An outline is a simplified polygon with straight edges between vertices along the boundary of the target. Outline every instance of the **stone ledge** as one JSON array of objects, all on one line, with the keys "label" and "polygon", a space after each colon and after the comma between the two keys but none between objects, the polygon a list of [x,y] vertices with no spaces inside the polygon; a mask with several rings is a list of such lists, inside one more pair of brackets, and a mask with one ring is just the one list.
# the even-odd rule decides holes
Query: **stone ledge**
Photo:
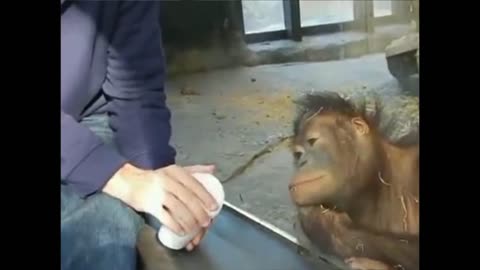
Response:
[{"label": "stone ledge", "polygon": [[167,50],[168,56],[168,71],[169,75],[181,73],[188,73],[201,72],[223,68],[239,66],[253,66],[294,62],[313,62],[338,60],[357,57],[371,53],[383,52],[385,48],[391,41],[400,37],[409,32],[410,28],[408,24],[400,24],[378,27],[375,29],[375,33],[371,34],[360,32],[351,31],[314,36],[305,36],[302,42],[296,42],[289,40],[283,40],[253,44],[249,44],[239,43],[236,47],[224,48],[220,46],[214,46],[204,49],[178,50]]}]

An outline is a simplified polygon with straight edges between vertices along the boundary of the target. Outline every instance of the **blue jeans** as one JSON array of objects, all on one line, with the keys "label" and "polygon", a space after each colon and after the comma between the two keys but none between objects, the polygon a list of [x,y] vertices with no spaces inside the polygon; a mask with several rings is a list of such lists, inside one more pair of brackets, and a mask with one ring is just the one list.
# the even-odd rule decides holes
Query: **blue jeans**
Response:
[{"label": "blue jeans", "polygon": [[[136,245],[137,235],[144,223],[143,218],[133,210],[118,200],[104,194],[95,194],[86,199],[81,198],[66,186],[61,183],[61,270],[108,270],[112,269],[119,270],[132,270],[137,268],[137,256]],[[112,132],[108,125],[107,116],[100,115],[87,118],[82,122],[107,143],[112,144]]]}]

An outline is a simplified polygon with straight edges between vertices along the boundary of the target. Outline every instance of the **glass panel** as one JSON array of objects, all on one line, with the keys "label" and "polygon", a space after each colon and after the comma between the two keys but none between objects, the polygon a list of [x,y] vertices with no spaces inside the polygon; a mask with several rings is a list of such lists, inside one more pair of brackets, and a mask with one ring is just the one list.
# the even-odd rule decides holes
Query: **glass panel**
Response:
[{"label": "glass panel", "polygon": [[[296,141],[292,139],[293,125],[298,107],[294,101],[308,94],[325,91],[341,93],[348,97],[347,101],[365,105],[365,112],[371,115],[378,113],[383,134],[399,142],[406,138],[416,138],[419,124],[418,104],[419,78],[418,23],[418,0],[338,0],[300,0],[301,23],[303,27],[357,21],[352,27],[346,27],[333,34],[315,33],[311,31],[299,42],[271,41],[247,45],[252,53],[247,56],[249,66],[239,71],[233,71],[226,77],[224,72],[209,81],[218,81],[219,89],[229,88],[226,95],[233,95],[228,105],[224,96],[215,106],[222,104],[225,114],[235,116],[235,126],[225,123],[225,138],[219,138],[227,144],[217,146],[220,151],[229,151],[228,158],[218,157],[228,180],[224,183],[227,201],[239,208],[275,226],[287,234],[297,238],[300,245],[309,248],[313,242],[302,239],[305,232],[298,222],[298,210],[293,196],[300,200],[313,199],[314,195],[322,196],[324,190],[321,182],[304,184],[297,182],[293,190],[289,190],[296,172],[302,171],[301,164],[307,164],[305,174],[297,175],[299,182],[314,178],[312,160],[300,159],[295,167],[293,159],[312,144],[321,149],[321,142],[309,142],[307,137],[297,136],[299,153],[291,153]],[[389,174],[374,174],[371,180],[388,189],[394,179]],[[322,107],[320,103],[304,119],[313,119],[322,115]],[[407,207],[417,207],[418,197],[414,195],[404,199]],[[393,220],[404,214],[392,218],[389,230],[394,231],[398,227],[404,226],[401,219]],[[312,249],[311,254],[334,262],[343,258],[333,258]],[[418,181],[418,167],[411,167],[408,173],[413,181]],[[416,236],[417,224],[413,215],[406,221],[413,226],[412,237]],[[357,243],[344,239],[348,248],[358,248]],[[317,208],[314,213],[319,216],[329,211]],[[317,164],[320,178],[324,172],[323,164]],[[358,171],[352,173],[352,179],[363,177]],[[319,241],[318,246],[328,250],[328,245]],[[369,213],[363,217],[384,215],[380,213]],[[353,198],[351,202],[357,207],[360,201]],[[230,147],[238,140],[237,151]],[[206,87],[213,97],[217,94],[210,88]],[[416,159],[414,155],[400,159]],[[322,149],[315,154],[324,155]],[[232,166],[233,159],[240,160]],[[320,200],[312,205],[319,206]],[[402,263],[415,263],[407,260]],[[368,209],[366,205],[358,208]],[[372,221],[369,226],[376,227]],[[395,15],[394,19],[388,16]]]},{"label": "glass panel", "polygon": [[300,4],[301,22],[302,27],[308,26],[319,25],[352,21],[354,18],[354,7],[353,0],[324,0],[320,1],[304,0],[300,0]]},{"label": "glass panel", "polygon": [[244,21],[244,25],[246,34],[266,32],[281,30],[285,30],[283,3],[282,1],[261,0],[251,1],[252,0],[247,1],[243,0],[242,5]]},{"label": "glass panel", "polygon": [[377,17],[389,16],[393,14],[392,9],[392,1],[390,0],[374,0],[374,16]]}]

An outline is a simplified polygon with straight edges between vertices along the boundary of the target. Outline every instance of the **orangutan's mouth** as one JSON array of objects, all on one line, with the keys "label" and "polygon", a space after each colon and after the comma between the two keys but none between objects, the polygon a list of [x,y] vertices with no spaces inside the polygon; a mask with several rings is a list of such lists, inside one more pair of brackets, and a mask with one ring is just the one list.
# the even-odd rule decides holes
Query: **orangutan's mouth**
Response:
[{"label": "orangutan's mouth", "polygon": [[306,180],[302,180],[294,182],[295,183],[290,183],[288,187],[289,187],[289,190],[291,190],[301,185],[308,183],[314,182],[320,180],[325,177],[323,174],[322,176],[318,176],[313,178],[307,178]]}]

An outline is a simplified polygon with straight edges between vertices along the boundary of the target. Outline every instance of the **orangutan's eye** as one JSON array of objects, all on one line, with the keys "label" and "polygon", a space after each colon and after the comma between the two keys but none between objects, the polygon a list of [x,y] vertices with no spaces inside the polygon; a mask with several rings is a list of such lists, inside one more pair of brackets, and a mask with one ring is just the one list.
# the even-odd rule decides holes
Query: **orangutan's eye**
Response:
[{"label": "orangutan's eye", "polygon": [[313,146],[317,140],[317,138],[310,138],[312,139],[308,139],[307,141],[310,146]]}]

